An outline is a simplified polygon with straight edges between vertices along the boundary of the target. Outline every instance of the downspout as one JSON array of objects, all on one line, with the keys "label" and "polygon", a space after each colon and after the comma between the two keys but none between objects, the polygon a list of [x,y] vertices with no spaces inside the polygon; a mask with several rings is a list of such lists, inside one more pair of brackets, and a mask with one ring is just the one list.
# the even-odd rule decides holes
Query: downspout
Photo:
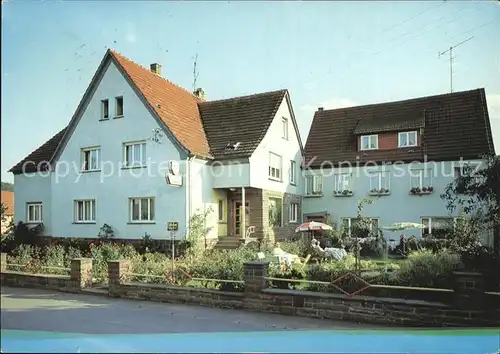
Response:
[{"label": "downspout", "polygon": [[186,221],[187,231],[186,236],[189,234],[191,226],[191,222],[192,200],[192,190],[191,167],[191,162],[194,158],[196,156],[189,156],[186,160],[186,215]]}]

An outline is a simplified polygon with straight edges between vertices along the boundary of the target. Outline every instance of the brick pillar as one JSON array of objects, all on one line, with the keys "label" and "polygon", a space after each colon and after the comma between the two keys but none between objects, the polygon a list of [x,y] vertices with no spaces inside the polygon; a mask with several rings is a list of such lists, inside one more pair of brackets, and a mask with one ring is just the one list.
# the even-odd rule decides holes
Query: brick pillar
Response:
[{"label": "brick pillar", "polygon": [[1,253],[0,264],[0,272],[5,272],[7,269],[7,254],[5,253]]},{"label": "brick pillar", "polygon": [[131,270],[131,265],[130,260],[113,260],[108,262],[108,294],[111,296],[120,296],[119,285],[124,283],[129,278],[129,274]]},{"label": "brick pillar", "polygon": [[248,295],[255,295],[259,294],[263,289],[267,288],[267,282],[264,278],[268,276],[269,261],[252,261],[244,263],[244,271],[245,293]]},{"label": "brick pillar", "polygon": [[454,305],[457,309],[472,310],[478,310],[482,309],[485,301],[485,291],[483,274],[474,272],[457,271],[453,272],[454,278],[454,291],[453,295],[454,299]]},{"label": "brick pillar", "polygon": [[71,260],[70,277],[74,284],[75,289],[80,290],[92,286],[92,277],[93,279],[92,270],[92,258],[78,258]]}]

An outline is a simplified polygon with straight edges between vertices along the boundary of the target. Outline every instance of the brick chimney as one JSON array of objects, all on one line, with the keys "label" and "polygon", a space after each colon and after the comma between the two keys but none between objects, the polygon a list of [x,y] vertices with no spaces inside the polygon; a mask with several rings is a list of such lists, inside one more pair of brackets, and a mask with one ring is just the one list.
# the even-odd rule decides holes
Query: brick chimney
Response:
[{"label": "brick chimney", "polygon": [[151,72],[160,76],[161,76],[161,65],[157,63],[152,63],[151,65],[150,63],[150,68]]},{"label": "brick chimney", "polygon": [[196,96],[202,100],[205,100],[205,92],[202,88],[198,88],[193,92],[195,96]]},{"label": "brick chimney", "polygon": [[323,107],[319,107],[318,110],[318,111],[322,111],[325,109]]}]

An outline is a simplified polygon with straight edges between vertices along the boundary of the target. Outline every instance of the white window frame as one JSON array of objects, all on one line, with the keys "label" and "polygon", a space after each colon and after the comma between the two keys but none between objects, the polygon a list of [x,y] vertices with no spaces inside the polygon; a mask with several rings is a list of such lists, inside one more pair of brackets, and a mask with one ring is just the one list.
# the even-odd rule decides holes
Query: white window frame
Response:
[{"label": "white window frame", "polygon": [[429,232],[425,235],[432,235],[432,220],[435,219],[444,219],[453,220],[453,229],[456,227],[457,219],[456,217],[444,216],[436,216],[432,217],[421,217],[421,224],[425,225],[427,224],[423,221],[428,219],[428,226],[424,228],[421,229],[421,237],[424,237],[424,230],[426,230]]},{"label": "white window frame", "polygon": [[[123,96],[118,96],[116,97],[115,98],[115,118],[123,117],[124,115],[124,100]],[[121,101],[121,114],[117,114],[119,113],[118,110],[119,105],[118,104],[119,101]]]},{"label": "white window frame", "polygon": [[218,222],[225,221],[224,216],[225,215],[224,210],[224,201],[223,199],[219,199],[218,202]]},{"label": "white window frame", "polygon": [[288,125],[289,127],[288,121],[289,120],[285,117],[282,117],[282,138],[286,140],[288,140],[289,136],[289,132]]},{"label": "white window frame", "polygon": [[[85,148],[81,149],[81,171],[89,172],[94,171],[99,171],[100,169],[100,147],[87,147],[89,148]],[[92,156],[95,152],[95,158],[96,164],[95,168],[91,168],[90,163],[92,160]],[[86,162],[85,157],[88,152],[89,154],[89,161],[87,165],[86,167]]]},{"label": "white window frame", "polygon": [[269,162],[268,175],[269,179],[276,181],[282,181],[283,176],[282,175],[282,157],[279,155],[272,152],[269,152]]},{"label": "white window frame", "polygon": [[[352,193],[352,174],[350,173],[339,173],[334,175],[334,191],[342,192],[345,190],[351,191]],[[345,186],[347,183],[347,189]]]},{"label": "white window frame", "polygon": [[[74,200],[74,223],[96,223],[96,199],[81,199],[79,200]],[[82,210],[82,218],[79,217],[80,207]],[[87,210],[91,210],[90,211],[87,218]]]},{"label": "white window frame", "polygon": [[[347,229],[348,237],[351,237],[352,225],[352,220],[356,220],[360,218],[354,217],[342,217],[340,221],[340,226],[341,230],[339,231],[342,231],[343,223],[344,225],[344,220],[346,220],[348,221],[348,225]],[[379,226],[379,222],[380,222],[379,218],[371,217],[368,218],[373,222],[370,225],[370,231],[372,231],[373,225],[374,227],[373,221],[376,221],[377,228]]]},{"label": "white window frame", "polygon": [[290,184],[296,185],[297,181],[296,174],[296,169],[297,171],[296,165],[297,165],[295,160],[291,160],[290,163]]},{"label": "white window frame", "polygon": [[[146,150],[146,141],[138,141],[136,142],[129,142],[123,144],[124,154],[124,167],[143,167],[147,165]],[[136,161],[135,156],[135,146],[140,146],[139,151],[139,161]],[[131,149],[132,163],[129,162],[128,159],[127,149]]]},{"label": "white window frame", "polygon": [[425,188],[432,187],[432,170],[430,169],[412,169],[410,175],[410,189],[415,188],[423,189],[425,186]]},{"label": "white window frame", "polygon": [[[379,145],[378,142],[378,134],[373,134],[371,135],[365,135],[361,136],[360,141],[360,150],[377,150]],[[365,139],[369,140],[368,141],[368,147],[365,148],[364,145],[363,140]],[[372,147],[372,140],[376,140],[375,141],[374,147]]]},{"label": "white window frame", "polygon": [[[390,175],[389,171],[371,171],[370,173],[369,171],[370,190],[377,189],[375,190],[385,189],[390,190]],[[374,175],[378,175],[378,182],[377,186],[374,186],[372,182],[373,180],[372,176]],[[385,181],[385,183],[381,182]]]},{"label": "white window frame", "polygon": [[[101,119],[108,119],[110,118],[109,109],[109,99],[104,99],[102,100],[101,101]],[[107,111],[107,114],[104,113]]]},{"label": "white window frame", "polygon": [[[418,136],[417,131],[407,131],[405,132],[399,132],[398,135],[398,148],[413,147],[417,146],[418,144],[418,140],[417,142]],[[413,135],[414,135],[414,143],[412,144],[409,143],[410,139],[410,134]],[[402,145],[402,137],[406,137],[406,145]]]},{"label": "white window frame", "polygon": [[[129,223],[154,223],[156,214],[155,201],[155,197],[129,197]],[[133,209],[134,201],[138,201],[139,209],[139,218],[134,220]],[[143,199],[148,201],[147,206],[147,218],[145,219],[142,218],[142,203]],[[153,214],[151,214],[151,210],[153,210]]]},{"label": "white window frame", "polygon": [[[28,224],[33,223],[42,223],[43,221],[43,203],[41,202],[29,202],[27,203],[26,204],[26,221]],[[34,218],[30,219],[30,209],[32,209]],[[37,210],[38,208],[38,212],[39,218],[36,218]]]},{"label": "white window frame", "polygon": [[289,223],[298,223],[299,221],[299,204],[294,202],[289,204]]},{"label": "white window frame", "polygon": [[[305,176],[305,195],[308,196],[319,196],[323,194],[323,176],[321,175],[307,175],[309,176]],[[312,190],[309,190],[310,186],[311,184]],[[312,179],[311,183],[308,179]]]}]

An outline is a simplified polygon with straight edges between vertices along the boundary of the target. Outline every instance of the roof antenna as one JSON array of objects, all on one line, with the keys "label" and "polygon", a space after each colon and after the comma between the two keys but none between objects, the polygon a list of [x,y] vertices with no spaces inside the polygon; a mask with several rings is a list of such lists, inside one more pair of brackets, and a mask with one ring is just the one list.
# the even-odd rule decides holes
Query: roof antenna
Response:
[{"label": "roof antenna", "polygon": [[452,94],[453,90],[453,53],[453,49],[470,40],[474,38],[473,36],[453,46],[450,46],[448,50],[444,51],[445,52],[438,53],[438,58],[440,58],[440,56],[449,52],[449,56],[450,74],[450,91]]},{"label": "roof antenna", "polygon": [[196,89],[197,83],[197,79],[199,74],[197,70],[197,66],[198,54],[197,52],[194,58],[193,67],[193,93]]}]

